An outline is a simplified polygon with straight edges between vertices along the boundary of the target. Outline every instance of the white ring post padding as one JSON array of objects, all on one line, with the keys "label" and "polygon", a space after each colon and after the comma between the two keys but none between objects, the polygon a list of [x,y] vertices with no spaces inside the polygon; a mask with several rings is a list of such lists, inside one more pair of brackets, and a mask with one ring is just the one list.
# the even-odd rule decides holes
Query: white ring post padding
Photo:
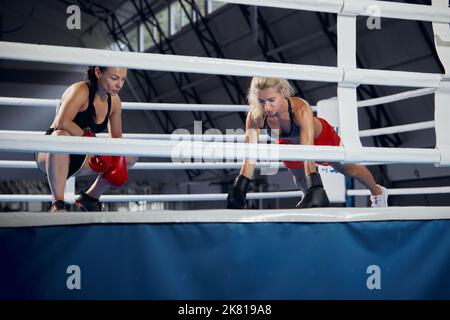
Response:
[{"label": "white ring post padding", "polygon": [[[178,202],[201,201],[224,201],[227,197],[227,193],[213,193],[209,194],[162,194],[144,195],[140,194],[136,195],[102,195],[100,199],[103,202],[126,202],[137,201],[160,202]],[[429,187],[427,188],[406,188],[388,189],[388,195],[405,195],[428,194],[433,194],[450,193],[450,187]],[[52,195],[37,195],[15,194],[2,194],[0,197],[0,202],[48,202],[52,201]],[[263,199],[268,199],[301,198],[303,193],[297,190],[295,191],[267,192],[253,193],[248,193],[246,198],[250,200]],[[364,189],[348,190],[347,193],[348,196],[369,196],[371,191]]]},{"label": "white ring post padding", "polygon": [[[23,134],[1,134],[0,139],[0,151],[11,152],[42,152],[82,154],[133,155],[138,156],[180,158],[189,159],[217,160],[222,161],[226,158],[236,160],[252,159],[262,161],[270,161],[291,160],[339,162],[344,161],[344,147],[298,145],[258,144],[212,142],[171,141],[98,138],[92,140],[81,137],[29,135]],[[437,164],[440,160],[440,153],[438,149],[415,148],[389,148],[363,147],[364,162],[391,163],[424,163]]]},{"label": "white ring post padding", "polygon": [[[450,9],[446,8],[437,8],[427,5],[409,4],[384,1],[356,0],[258,0],[256,5],[261,6],[291,9],[314,11],[337,13],[341,13],[344,8],[348,11],[351,11],[358,15],[367,16],[371,14],[370,7],[375,6],[379,9],[381,17],[426,21],[432,21],[450,24]],[[255,0],[216,0],[222,2],[238,4],[255,5]]]},{"label": "white ring post padding", "polygon": [[[450,28],[448,23],[441,23],[433,22],[434,42],[440,60],[445,69],[445,75],[440,84],[438,89],[435,93],[435,122],[436,144],[436,148],[440,150],[441,155],[441,159],[437,166],[450,166],[450,127],[449,123],[450,117]],[[445,10],[448,9],[448,0],[432,0],[432,6],[437,9]]]},{"label": "white ring post padding", "polygon": [[[153,70],[175,72],[200,73],[220,75],[277,77],[295,80],[304,80],[328,82],[342,82],[344,77],[344,69],[337,67],[320,66],[238,60],[186,56],[176,55],[113,51],[107,50],[32,44],[8,42],[0,42],[0,59],[67,64],[108,66],[112,63],[118,67],[124,67],[141,70]],[[441,74],[397,71],[355,69],[346,71],[345,80],[356,83],[391,86],[425,87],[437,88],[441,78]]]},{"label": "white ring post padding", "polygon": [[345,162],[361,162],[363,158],[363,151],[361,142],[359,138],[358,116],[357,107],[356,88],[358,84],[346,79],[346,71],[356,68],[356,17],[338,14],[337,19],[337,47],[338,52],[337,61],[338,67],[344,68],[344,81],[338,84],[337,94],[339,99],[337,99],[339,114],[339,120],[340,136],[345,147]]},{"label": "white ring post padding", "polygon": [[445,167],[450,166],[450,126],[449,122],[450,118],[450,79],[446,80],[443,80],[439,89],[435,93],[435,123],[436,143],[436,147],[440,152],[441,158],[437,166],[441,166]]}]

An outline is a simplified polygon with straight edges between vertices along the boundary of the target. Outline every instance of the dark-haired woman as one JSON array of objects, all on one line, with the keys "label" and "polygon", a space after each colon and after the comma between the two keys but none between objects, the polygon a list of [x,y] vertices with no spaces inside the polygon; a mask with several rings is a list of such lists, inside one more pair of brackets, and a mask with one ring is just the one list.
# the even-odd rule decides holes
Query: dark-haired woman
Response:
[{"label": "dark-haired woman", "polygon": [[[70,86],[64,93],[61,100],[61,104],[54,120],[46,134],[57,136],[76,136],[95,137],[95,134],[104,131],[107,127],[110,138],[122,138],[121,107],[121,101],[118,94],[123,86],[127,73],[127,68],[107,67],[88,67],[88,81],[78,82]],[[75,202],[76,207],[84,211],[103,211],[99,198],[109,186],[118,187],[125,185],[128,176],[127,171],[138,159],[134,157],[82,155],[43,153],[37,153],[35,156],[38,167],[47,177],[53,198],[50,212],[61,212],[68,211],[68,205],[64,200],[64,190],[67,179],[73,176],[80,176],[98,174],[97,178],[89,189],[82,192]]]}]

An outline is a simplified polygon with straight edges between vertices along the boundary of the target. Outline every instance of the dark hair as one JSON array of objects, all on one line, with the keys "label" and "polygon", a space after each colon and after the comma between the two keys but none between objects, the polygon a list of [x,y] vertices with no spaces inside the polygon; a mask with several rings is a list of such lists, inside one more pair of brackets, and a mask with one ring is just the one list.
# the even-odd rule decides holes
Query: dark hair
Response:
[{"label": "dark hair", "polygon": [[[95,68],[98,66],[90,66],[87,71],[87,79],[89,86],[91,89],[91,91],[95,93],[97,90],[97,80],[98,80],[95,74]],[[106,67],[98,67],[101,72],[105,71],[108,68]]]}]

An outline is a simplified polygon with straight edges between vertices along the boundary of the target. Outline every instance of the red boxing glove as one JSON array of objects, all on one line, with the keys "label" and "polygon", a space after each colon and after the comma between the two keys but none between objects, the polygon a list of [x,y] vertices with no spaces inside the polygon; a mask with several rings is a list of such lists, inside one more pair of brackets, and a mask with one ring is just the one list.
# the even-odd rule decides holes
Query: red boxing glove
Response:
[{"label": "red boxing glove", "polygon": [[111,166],[108,171],[102,174],[102,178],[109,184],[114,187],[118,187],[122,186],[126,183],[128,179],[128,175],[127,170],[126,161],[124,156],[112,156],[112,162]]},{"label": "red boxing glove", "polygon": [[96,137],[95,133],[88,127],[84,129],[83,132],[83,137]]},{"label": "red boxing glove", "polygon": [[[94,171],[100,173],[106,172],[111,166],[111,156],[107,155],[102,155],[100,156],[94,156],[90,157],[88,163],[90,168]],[[83,130],[83,137],[96,137],[95,133],[88,127]]]},{"label": "red boxing glove", "polygon": [[93,156],[89,159],[88,163],[90,168],[94,171],[99,173],[103,173],[105,172],[111,167],[112,163],[112,157],[108,155],[101,155],[99,156]]}]

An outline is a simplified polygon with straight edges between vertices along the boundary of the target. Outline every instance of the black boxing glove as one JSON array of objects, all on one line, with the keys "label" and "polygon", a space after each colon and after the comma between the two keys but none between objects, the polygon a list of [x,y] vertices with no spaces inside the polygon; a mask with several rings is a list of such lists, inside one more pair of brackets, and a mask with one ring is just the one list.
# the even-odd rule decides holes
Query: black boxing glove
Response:
[{"label": "black boxing glove", "polygon": [[319,173],[315,172],[306,177],[306,183],[307,191],[302,200],[295,206],[302,209],[305,208],[326,207],[330,206],[329,205],[329,200],[325,190]]},{"label": "black boxing glove", "polygon": [[227,199],[227,209],[246,209],[247,206],[246,201],[246,195],[248,191],[251,180],[243,175],[239,175],[235,180],[229,193]]}]

